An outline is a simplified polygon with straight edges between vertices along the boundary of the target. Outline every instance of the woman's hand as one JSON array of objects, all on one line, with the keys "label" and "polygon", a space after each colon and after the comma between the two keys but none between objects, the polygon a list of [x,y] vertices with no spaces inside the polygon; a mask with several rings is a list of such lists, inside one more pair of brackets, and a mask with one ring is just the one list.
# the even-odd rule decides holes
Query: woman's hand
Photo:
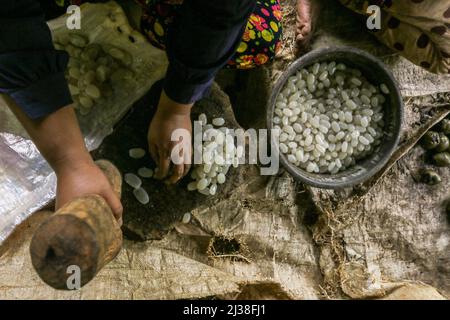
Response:
[{"label": "woman's hand", "polygon": [[157,111],[150,125],[148,133],[148,140],[150,152],[152,157],[158,166],[159,170],[155,175],[156,178],[161,180],[167,178],[166,182],[172,184],[177,182],[189,172],[191,162],[192,148],[191,138],[192,134],[192,127],[190,115],[192,104],[180,104],[172,101],[163,91],[158,107]]},{"label": "woman's hand", "polygon": [[55,170],[57,177],[57,184],[56,209],[57,209],[74,199],[85,195],[94,194],[98,195],[104,198],[111,208],[114,215],[121,226],[122,224],[122,216],[123,208],[119,198],[113,189],[108,179],[102,171],[87,154],[84,158],[77,159],[71,158],[60,162],[55,165]]}]

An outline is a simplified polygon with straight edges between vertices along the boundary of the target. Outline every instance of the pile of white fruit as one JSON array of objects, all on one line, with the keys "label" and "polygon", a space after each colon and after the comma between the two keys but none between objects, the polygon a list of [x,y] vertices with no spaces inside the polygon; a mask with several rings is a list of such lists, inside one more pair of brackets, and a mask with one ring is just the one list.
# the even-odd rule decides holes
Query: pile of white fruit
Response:
[{"label": "pile of white fruit", "polygon": [[56,49],[60,50],[64,50],[70,55],[66,76],[75,107],[82,115],[86,115],[90,113],[94,105],[102,103],[114,93],[114,85],[123,81],[133,79],[134,74],[129,67],[133,61],[132,56],[128,53],[116,47],[108,45],[101,46],[95,43],[89,43],[88,38],[80,34],[71,33],[63,36],[56,37],[54,44]]},{"label": "pile of white fruit", "polygon": [[217,191],[218,185],[225,183],[227,174],[231,166],[238,167],[239,163],[239,159],[243,156],[244,150],[243,146],[235,147],[234,137],[228,128],[224,127],[225,121],[223,118],[213,118],[212,124],[208,124],[207,118],[205,114],[199,114],[198,121],[202,127],[203,136],[201,145],[195,145],[196,138],[194,141],[194,151],[202,154],[202,163],[195,165],[191,173],[191,178],[195,180],[188,184],[188,190],[193,191],[197,190],[200,193],[206,195],[215,195]]},{"label": "pile of white fruit", "polygon": [[[194,139],[194,147],[201,156],[201,163],[193,166],[190,176],[194,180],[188,184],[187,189],[190,191],[197,191],[204,195],[215,195],[217,191],[218,185],[226,183],[226,176],[231,166],[238,167],[240,158],[244,157],[244,146],[235,146],[234,136],[228,128],[224,127],[225,121],[223,118],[214,118],[211,125],[207,123],[207,118],[205,114],[200,114],[198,121],[202,128],[202,136],[198,139]],[[136,173],[125,173],[124,180],[129,186],[133,188],[133,193],[136,198],[141,204],[146,205],[149,201],[149,196],[142,186],[142,178],[152,178],[158,167],[154,170],[146,167],[142,167]],[[129,156],[134,159],[141,159],[146,155],[146,151],[141,148],[133,148],[129,150]],[[202,143],[196,145],[197,140]]]},{"label": "pile of white fruit", "polygon": [[384,122],[383,117],[383,105],[389,92],[387,87],[384,83],[377,87],[368,82],[359,70],[349,68],[343,64],[332,61],[315,64],[299,71],[289,78],[285,86],[277,97],[273,120],[274,128],[280,130],[279,145],[280,150],[287,158],[289,162],[311,173],[326,173],[335,174],[353,165],[359,160],[372,153],[381,142],[383,135]]}]

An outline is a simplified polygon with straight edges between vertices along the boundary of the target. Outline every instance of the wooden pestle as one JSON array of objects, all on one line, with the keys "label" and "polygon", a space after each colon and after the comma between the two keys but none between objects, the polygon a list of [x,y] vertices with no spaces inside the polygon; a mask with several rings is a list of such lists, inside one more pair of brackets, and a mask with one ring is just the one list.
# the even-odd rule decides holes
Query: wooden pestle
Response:
[{"label": "wooden pestle", "polygon": [[[122,245],[122,234],[120,226],[107,203],[100,195],[87,195],[74,200],[61,208],[52,216],[39,226],[33,236],[30,246],[31,261],[34,268],[42,280],[53,288],[65,290],[74,289],[68,286],[67,281],[71,274],[70,266],[75,266],[80,272],[80,283],[82,287],[92,280],[98,272],[118,254]],[[100,160],[95,163],[101,168],[111,183],[115,192],[120,196],[122,180],[120,173],[113,164],[105,160]]]}]

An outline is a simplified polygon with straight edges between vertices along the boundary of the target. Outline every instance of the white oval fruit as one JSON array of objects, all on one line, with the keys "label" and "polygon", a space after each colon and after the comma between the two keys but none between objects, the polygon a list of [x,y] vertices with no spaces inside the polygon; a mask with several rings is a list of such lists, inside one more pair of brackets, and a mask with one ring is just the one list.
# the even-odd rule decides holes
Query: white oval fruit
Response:
[{"label": "white oval fruit", "polygon": [[133,193],[135,197],[141,204],[145,205],[149,203],[149,196],[147,192],[143,189],[143,188],[133,189]]},{"label": "white oval fruit", "polygon": [[390,93],[390,90],[388,88],[386,84],[382,84],[381,83],[380,88],[382,92],[383,93],[387,95],[391,94]]},{"label": "white oval fruit", "polygon": [[91,70],[87,72],[83,75],[83,78],[86,85],[90,84],[95,80],[96,76],[95,71]]},{"label": "white oval fruit", "polygon": [[80,35],[74,34],[70,34],[69,37],[69,42],[73,45],[77,47],[81,48],[86,46],[88,42],[86,38]]},{"label": "white oval fruit", "polygon": [[76,86],[70,84],[68,85],[69,89],[69,90],[72,96],[78,95],[80,92],[79,88]]},{"label": "white oval fruit", "polygon": [[143,167],[138,170],[138,175],[144,178],[150,178],[152,177],[154,173],[152,169],[145,167]]},{"label": "white oval fruit", "polygon": [[191,214],[190,213],[186,213],[183,215],[182,222],[182,223],[187,224],[190,222],[191,218]]},{"label": "white oval fruit", "polygon": [[203,126],[207,124],[207,118],[205,114],[203,113],[199,115],[198,119],[201,123]]},{"label": "white oval fruit", "polygon": [[79,101],[82,107],[83,106],[85,108],[92,108],[94,104],[91,98],[90,98],[86,96],[80,96]]},{"label": "white oval fruit", "polygon": [[120,60],[124,59],[125,54],[124,53],[123,51],[117,48],[112,48],[107,52],[114,58]]},{"label": "white oval fruit", "polygon": [[105,82],[109,73],[109,68],[105,66],[101,65],[97,67],[96,72],[96,79],[101,83]]},{"label": "white oval fruit", "polygon": [[[134,159],[139,159],[144,157],[146,153],[146,151],[144,149],[140,148],[133,148],[129,150],[129,156]],[[156,174],[156,169],[155,172]]]},{"label": "white oval fruit", "polygon": [[140,188],[142,184],[142,182],[140,178],[134,174],[132,173],[128,173],[124,175],[124,181],[133,188],[136,189]]},{"label": "white oval fruit", "polygon": [[210,196],[211,195],[215,195],[217,191],[217,186],[216,184],[212,184],[209,189]]},{"label": "white oval fruit", "polygon": [[198,181],[197,185],[197,189],[200,191],[204,190],[208,186],[208,182],[206,178],[202,178],[202,179]]},{"label": "white oval fruit", "polygon": [[73,77],[71,78],[79,79],[81,74],[79,69],[74,67],[70,67],[72,68],[69,68],[69,76]]},{"label": "white oval fruit", "polygon": [[224,173],[220,173],[217,177],[217,182],[220,184],[224,184],[226,180],[226,177]]},{"label": "white oval fruit", "polygon": [[212,120],[212,124],[215,126],[223,126],[225,124],[225,120],[222,118],[215,118]]},{"label": "white oval fruit", "polygon": [[86,86],[85,93],[89,96],[94,99],[96,99],[100,98],[101,95],[100,91],[97,86],[93,85],[94,84],[90,84]]},{"label": "white oval fruit", "polygon": [[192,181],[194,182],[189,183],[187,187],[188,191],[192,191],[197,190],[197,183],[196,181]]}]

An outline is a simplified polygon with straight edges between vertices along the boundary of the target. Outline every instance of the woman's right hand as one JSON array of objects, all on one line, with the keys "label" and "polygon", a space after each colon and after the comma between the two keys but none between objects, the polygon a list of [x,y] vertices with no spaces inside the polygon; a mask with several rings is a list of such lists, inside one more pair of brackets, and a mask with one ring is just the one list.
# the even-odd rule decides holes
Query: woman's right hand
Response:
[{"label": "woman's right hand", "polygon": [[117,221],[122,225],[122,216],[123,208],[120,200],[118,196],[114,191],[109,181],[101,169],[93,161],[88,153],[84,158],[76,159],[67,159],[59,163],[55,164],[54,168],[57,176],[57,192],[55,209],[57,210],[64,205],[74,199],[87,195],[94,194],[103,197],[110,207]]}]

